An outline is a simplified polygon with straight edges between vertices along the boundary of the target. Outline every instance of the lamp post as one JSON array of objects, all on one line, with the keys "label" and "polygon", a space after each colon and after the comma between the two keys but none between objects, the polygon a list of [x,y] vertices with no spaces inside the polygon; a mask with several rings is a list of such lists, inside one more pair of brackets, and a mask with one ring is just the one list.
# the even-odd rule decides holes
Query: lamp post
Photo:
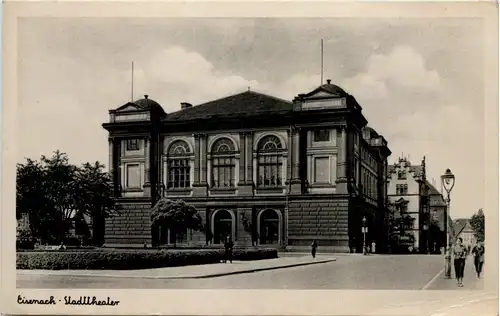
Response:
[{"label": "lamp post", "polygon": [[446,235],[447,239],[446,244],[447,248],[445,254],[445,274],[447,278],[451,278],[451,257],[452,239],[450,235],[451,233],[449,226],[452,223],[448,223],[448,219],[451,219],[450,212],[450,203],[451,199],[450,198],[451,192],[455,184],[455,176],[450,169],[446,169],[445,173],[441,177],[442,185],[445,190],[447,194],[446,199],[447,206],[446,222],[447,223],[446,228]]},{"label": "lamp post", "polygon": [[362,225],[363,241],[363,255],[367,255],[366,239],[366,235],[368,230],[368,227],[366,225],[367,220],[365,216],[362,219],[363,227]]}]

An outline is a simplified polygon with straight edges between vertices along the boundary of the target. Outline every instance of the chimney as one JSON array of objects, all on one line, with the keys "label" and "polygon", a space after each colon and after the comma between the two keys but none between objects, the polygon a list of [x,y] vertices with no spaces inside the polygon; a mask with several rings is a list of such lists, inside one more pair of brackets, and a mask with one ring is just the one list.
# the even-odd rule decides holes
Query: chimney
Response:
[{"label": "chimney", "polygon": [[188,109],[186,108],[191,108],[192,106],[192,104],[186,102],[182,102],[181,105],[181,110]]},{"label": "chimney", "polygon": [[327,80],[327,84],[331,84],[331,79],[327,79],[326,82]]},{"label": "chimney", "polygon": [[143,96],[145,97],[143,98],[148,99],[148,95],[147,94]]}]

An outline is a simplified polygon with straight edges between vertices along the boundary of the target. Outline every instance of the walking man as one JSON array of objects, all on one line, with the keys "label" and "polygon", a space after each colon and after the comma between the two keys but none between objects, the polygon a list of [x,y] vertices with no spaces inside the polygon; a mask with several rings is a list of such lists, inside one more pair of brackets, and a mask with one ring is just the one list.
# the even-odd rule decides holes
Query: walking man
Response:
[{"label": "walking man", "polygon": [[473,254],[474,258],[474,263],[478,279],[479,278],[480,278],[481,273],[484,262],[484,253],[485,251],[484,246],[482,242],[477,242],[471,252]]},{"label": "walking man", "polygon": [[232,264],[233,250],[234,244],[230,236],[228,236],[224,245],[225,250],[224,257],[224,263],[227,263],[228,259]]},{"label": "walking man", "polygon": [[313,258],[315,258],[316,253],[318,245],[316,240],[315,239],[311,245],[311,253]]}]

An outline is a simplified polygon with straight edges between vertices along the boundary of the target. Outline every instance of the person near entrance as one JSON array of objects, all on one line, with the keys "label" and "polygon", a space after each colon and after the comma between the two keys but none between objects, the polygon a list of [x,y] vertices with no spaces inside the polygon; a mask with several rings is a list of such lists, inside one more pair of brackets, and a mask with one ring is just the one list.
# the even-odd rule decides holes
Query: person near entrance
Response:
[{"label": "person near entrance", "polygon": [[225,263],[229,260],[230,263],[232,263],[233,251],[234,244],[230,236],[228,236],[224,244],[225,251],[224,254],[224,258],[223,262]]},{"label": "person near entrance", "polygon": [[454,259],[455,275],[457,280],[457,284],[459,287],[463,287],[463,280],[465,265],[465,263],[467,255],[467,250],[463,244],[463,241],[461,237],[459,237],[453,250],[454,255]]},{"label": "person near entrance", "polygon": [[316,240],[313,240],[312,244],[311,245],[311,253],[313,258],[315,258],[318,245]]},{"label": "person near entrance", "polygon": [[484,246],[482,242],[477,242],[475,246],[473,248],[471,252],[474,258],[474,263],[477,275],[479,279],[481,274],[484,261],[484,253],[485,251]]}]

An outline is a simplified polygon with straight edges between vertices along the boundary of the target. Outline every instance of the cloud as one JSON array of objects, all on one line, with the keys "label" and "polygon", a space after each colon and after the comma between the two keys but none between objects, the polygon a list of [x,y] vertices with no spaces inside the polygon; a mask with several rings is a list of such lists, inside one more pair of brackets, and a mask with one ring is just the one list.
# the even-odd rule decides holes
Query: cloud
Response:
[{"label": "cloud", "polygon": [[361,97],[372,99],[383,98],[387,96],[387,90],[390,89],[393,91],[399,88],[422,92],[438,91],[440,83],[440,76],[436,70],[427,70],[424,57],[411,47],[407,46],[395,46],[388,55],[374,54],[369,58],[365,72],[356,75],[350,78],[346,79],[343,83],[348,90],[352,93]]},{"label": "cloud", "polygon": [[179,103],[184,101],[196,104],[208,101],[228,95],[246,90],[250,87],[260,88],[260,83],[255,80],[247,79],[241,76],[217,71],[212,63],[200,54],[194,51],[190,51],[180,46],[176,46],[163,49],[144,62],[138,65],[135,77],[135,89],[138,93],[143,92],[160,103],[168,113],[179,109]]}]

